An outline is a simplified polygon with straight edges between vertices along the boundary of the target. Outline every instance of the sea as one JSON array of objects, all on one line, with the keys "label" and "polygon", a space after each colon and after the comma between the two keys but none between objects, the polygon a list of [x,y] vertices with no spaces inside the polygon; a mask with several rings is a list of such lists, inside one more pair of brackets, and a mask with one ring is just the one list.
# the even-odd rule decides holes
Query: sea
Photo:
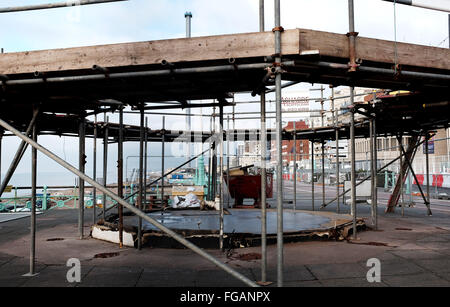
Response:
[{"label": "sea", "polygon": [[[70,172],[65,170],[59,171],[55,172],[45,171],[38,171],[37,178],[37,186],[45,186],[49,187],[54,186],[77,186],[78,177]],[[31,173],[15,173],[8,184],[14,187],[31,187]],[[186,161],[186,157],[169,157],[165,159],[165,169],[174,168]],[[153,172],[161,172],[161,158],[148,158],[148,164],[147,169],[148,173]],[[108,164],[107,182],[109,184],[117,183],[117,175],[116,164]],[[133,172],[133,169],[138,170],[138,164],[132,158],[124,168],[124,179],[130,178]],[[18,196],[27,196],[31,194],[31,189],[21,189],[16,191]],[[97,180],[102,183],[103,170],[99,167],[97,170]],[[2,197],[14,197],[15,193],[13,189],[12,192],[6,193],[8,192],[3,193]],[[86,168],[86,174],[90,177],[92,177],[92,169]],[[1,173],[1,179],[3,180],[5,173]],[[38,189],[37,193],[41,193],[42,189]],[[195,167],[195,162],[192,163]]]}]

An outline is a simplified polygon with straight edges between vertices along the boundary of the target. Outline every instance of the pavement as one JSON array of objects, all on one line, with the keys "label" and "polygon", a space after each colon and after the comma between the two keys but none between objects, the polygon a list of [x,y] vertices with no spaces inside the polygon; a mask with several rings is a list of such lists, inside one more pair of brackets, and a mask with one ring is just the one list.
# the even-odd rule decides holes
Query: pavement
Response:
[{"label": "pavement", "polygon": [[[120,248],[114,244],[97,240],[89,237],[93,211],[87,208],[86,213],[85,239],[78,239],[77,210],[51,210],[37,216],[36,267],[37,275],[30,277],[21,276],[29,272],[29,252],[30,240],[29,217],[0,223],[0,287],[91,287],[96,286],[141,287],[220,287],[245,286],[242,282],[222,271],[213,264],[187,249],[144,248],[140,251],[133,248]],[[432,201],[433,216],[426,216],[425,206],[419,204],[420,198],[416,199],[416,207],[405,208],[403,217],[398,207],[395,214],[384,214],[384,208],[388,194],[380,191],[378,229],[359,232],[356,240],[340,241],[309,241],[284,244],[284,287],[339,287],[343,286],[372,287],[416,287],[450,287],[450,201]],[[254,281],[261,280],[261,260],[244,256],[261,254],[260,247],[234,249],[230,256],[215,249],[207,249],[209,253]],[[268,281],[274,282],[268,287],[276,286],[276,275],[277,252],[276,245],[269,245],[267,249],[268,271]],[[311,210],[310,186],[299,183],[297,209]],[[72,258],[80,259],[81,267],[81,282],[70,283],[67,279],[68,268],[67,261]],[[367,282],[368,260],[376,257],[380,262],[381,281],[377,283]],[[367,217],[367,225],[371,225],[369,205],[358,205],[358,217]],[[285,182],[286,199],[292,196],[292,182]],[[316,188],[316,210],[321,204],[321,189]],[[332,187],[326,187],[326,198],[331,199],[335,194]],[[337,205],[333,204],[323,210],[335,212]],[[349,207],[341,204],[341,213],[347,213]],[[286,208],[294,206],[287,203]]]}]

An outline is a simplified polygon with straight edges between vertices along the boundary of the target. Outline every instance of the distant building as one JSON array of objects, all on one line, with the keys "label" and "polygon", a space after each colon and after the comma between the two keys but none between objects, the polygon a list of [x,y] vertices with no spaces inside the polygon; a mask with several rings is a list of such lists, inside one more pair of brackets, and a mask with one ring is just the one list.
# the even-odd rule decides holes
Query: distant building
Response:
[{"label": "distant building", "polygon": [[[305,140],[297,140],[295,145],[297,156],[296,160],[297,162],[297,167],[301,167],[303,160],[309,160],[310,152],[310,148],[309,141]],[[290,141],[284,140],[282,144],[283,166],[285,167],[293,165],[294,159],[294,140]],[[276,153],[276,141],[272,139],[271,154],[271,164],[276,165],[277,156]],[[297,131],[309,129],[309,127],[304,120],[295,121],[295,127]],[[294,129],[294,121],[290,121],[283,129],[292,130]]]}]

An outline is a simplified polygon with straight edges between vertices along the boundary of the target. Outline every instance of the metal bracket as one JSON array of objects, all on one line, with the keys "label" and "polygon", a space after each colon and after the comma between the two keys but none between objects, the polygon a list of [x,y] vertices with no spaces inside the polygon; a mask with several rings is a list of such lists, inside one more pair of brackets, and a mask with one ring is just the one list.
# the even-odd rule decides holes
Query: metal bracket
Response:
[{"label": "metal bracket", "polygon": [[283,32],[284,32],[284,28],[281,26],[277,27],[274,27],[272,30],[272,32],[278,32],[276,31]]}]

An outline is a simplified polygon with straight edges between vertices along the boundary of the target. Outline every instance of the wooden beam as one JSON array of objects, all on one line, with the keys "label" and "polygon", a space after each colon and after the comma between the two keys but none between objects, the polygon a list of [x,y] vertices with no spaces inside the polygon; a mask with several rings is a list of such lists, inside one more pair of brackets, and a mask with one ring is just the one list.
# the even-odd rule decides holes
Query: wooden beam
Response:
[{"label": "wooden beam", "polygon": [[[0,54],[0,74],[15,74],[41,72],[64,71],[91,69],[94,64],[105,68],[159,64],[164,60],[173,63],[177,63],[197,61],[226,60],[230,58],[247,58],[269,56],[273,54],[274,46],[273,32],[250,33],[189,38],[95,46]],[[318,31],[298,29],[283,31],[282,42],[283,56],[300,56],[313,50],[322,56],[345,59],[349,58],[348,43],[347,35]],[[402,43],[398,43],[397,47],[399,64],[425,68],[450,70],[450,49]],[[357,57],[365,61],[394,64],[394,42],[382,40],[357,37]]]},{"label": "wooden beam", "polygon": [[[428,68],[441,69],[450,70],[450,49],[403,43],[397,43],[398,64]],[[321,56],[327,56],[339,58],[349,58],[349,48],[347,35],[318,31],[299,29],[299,37],[300,53],[310,50],[319,50]],[[367,38],[363,37],[357,37],[356,46],[356,56],[364,61],[395,64],[395,43],[391,41]]]},{"label": "wooden beam", "polygon": [[[274,42],[273,33],[267,32],[202,37],[152,41],[83,47],[0,54],[0,74],[34,73],[35,71],[44,72],[74,70],[91,69],[93,65],[109,68],[113,67],[160,64],[164,60],[171,63],[197,61],[218,60],[226,60],[230,58],[241,58],[267,56],[273,55],[274,49]],[[298,30],[288,30],[283,35],[283,50],[285,54],[298,54]]]}]

